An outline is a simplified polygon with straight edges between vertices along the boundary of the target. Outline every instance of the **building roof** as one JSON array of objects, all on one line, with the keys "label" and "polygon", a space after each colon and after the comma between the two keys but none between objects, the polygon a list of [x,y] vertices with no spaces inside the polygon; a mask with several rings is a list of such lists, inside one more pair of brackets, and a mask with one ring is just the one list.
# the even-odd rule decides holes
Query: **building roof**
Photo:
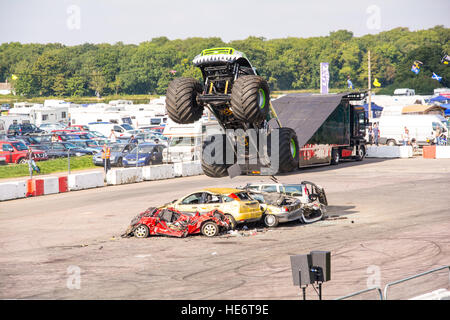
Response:
[{"label": "building roof", "polygon": [[443,112],[447,109],[445,108],[440,106],[436,106],[424,105],[417,104],[415,105],[411,105],[403,107],[402,112],[403,114],[410,113],[418,113],[423,114],[432,113],[436,113],[443,114]]},{"label": "building roof", "polygon": [[4,82],[0,82],[0,90],[12,90],[12,86],[11,83]]}]

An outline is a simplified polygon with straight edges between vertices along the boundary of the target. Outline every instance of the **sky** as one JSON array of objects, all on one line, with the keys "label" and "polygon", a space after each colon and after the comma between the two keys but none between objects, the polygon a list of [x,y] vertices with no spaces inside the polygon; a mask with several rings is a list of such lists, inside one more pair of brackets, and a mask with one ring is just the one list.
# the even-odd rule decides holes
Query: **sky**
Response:
[{"label": "sky", "polygon": [[9,42],[34,43],[60,43],[71,45],[86,43],[114,43],[119,42],[136,44],[158,37],[164,36],[170,39],[184,39],[194,37],[218,37],[226,42],[244,39],[250,36],[262,37],[269,39],[292,37],[301,37],[326,36],[332,31],[343,29],[351,31],[357,36],[377,33],[399,27],[407,27],[411,30],[427,29],[439,25],[449,28],[450,0],[378,0],[311,0],[307,1],[293,0],[120,0],[0,0],[0,43]]}]

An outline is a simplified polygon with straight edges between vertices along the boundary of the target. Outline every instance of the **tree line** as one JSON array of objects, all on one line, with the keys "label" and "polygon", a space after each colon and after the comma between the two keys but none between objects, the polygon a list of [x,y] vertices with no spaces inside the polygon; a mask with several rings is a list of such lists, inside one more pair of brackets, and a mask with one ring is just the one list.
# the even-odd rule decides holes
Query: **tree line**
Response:
[{"label": "tree line", "polygon": [[[136,45],[119,42],[114,44],[89,44],[66,46],[58,43],[38,44],[4,43],[0,45],[0,82],[7,80],[12,83],[17,94],[28,97],[39,96],[85,96],[119,94],[165,94],[168,83],[175,77],[193,77],[201,79],[201,72],[191,64],[192,59],[204,49],[214,47],[232,47],[245,53],[253,65],[268,82],[272,90],[299,90],[318,89],[320,85],[320,62],[329,62],[330,88],[346,90],[348,75],[356,88],[367,88],[368,70],[368,50],[371,52],[372,79],[377,78],[382,86],[381,92],[390,94],[396,87],[414,88],[418,94],[430,94],[434,88],[446,86],[450,75],[450,66],[440,63],[441,56],[450,51],[450,29],[442,26],[437,26],[426,30],[411,31],[407,28],[396,28],[388,31],[356,37],[348,30],[337,30],[324,37],[269,39],[254,37],[225,43],[219,38],[194,38],[170,40],[165,37],[154,38]],[[412,63],[416,60],[424,62],[418,76],[410,71]],[[431,78],[433,71],[444,79],[440,82]]]}]

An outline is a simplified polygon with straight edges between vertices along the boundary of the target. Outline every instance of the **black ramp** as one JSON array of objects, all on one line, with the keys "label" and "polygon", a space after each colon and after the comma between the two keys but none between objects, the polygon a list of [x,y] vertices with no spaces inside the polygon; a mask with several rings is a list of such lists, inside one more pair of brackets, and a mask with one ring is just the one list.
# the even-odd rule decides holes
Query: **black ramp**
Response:
[{"label": "black ramp", "polygon": [[273,106],[283,127],[288,127],[294,129],[297,135],[298,142],[300,147],[303,147],[341,102],[343,96],[347,95],[349,93],[323,95],[303,94],[290,94],[272,101]]}]

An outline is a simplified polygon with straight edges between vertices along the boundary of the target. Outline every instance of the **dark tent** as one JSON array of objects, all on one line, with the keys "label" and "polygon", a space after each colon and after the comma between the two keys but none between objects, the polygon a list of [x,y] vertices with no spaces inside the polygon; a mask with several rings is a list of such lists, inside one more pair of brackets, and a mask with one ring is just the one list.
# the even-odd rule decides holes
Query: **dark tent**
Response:
[{"label": "dark tent", "polygon": [[430,99],[429,102],[440,102],[442,103],[448,101],[446,100],[450,100],[450,99],[444,96],[440,95],[438,96],[437,96],[433,98]]},{"label": "dark tent", "polygon": [[[372,118],[377,118],[381,116],[381,113],[383,109],[383,107],[379,106],[374,103],[371,103]],[[368,119],[368,105],[367,103],[363,105],[363,106],[365,110],[365,114]]]}]

